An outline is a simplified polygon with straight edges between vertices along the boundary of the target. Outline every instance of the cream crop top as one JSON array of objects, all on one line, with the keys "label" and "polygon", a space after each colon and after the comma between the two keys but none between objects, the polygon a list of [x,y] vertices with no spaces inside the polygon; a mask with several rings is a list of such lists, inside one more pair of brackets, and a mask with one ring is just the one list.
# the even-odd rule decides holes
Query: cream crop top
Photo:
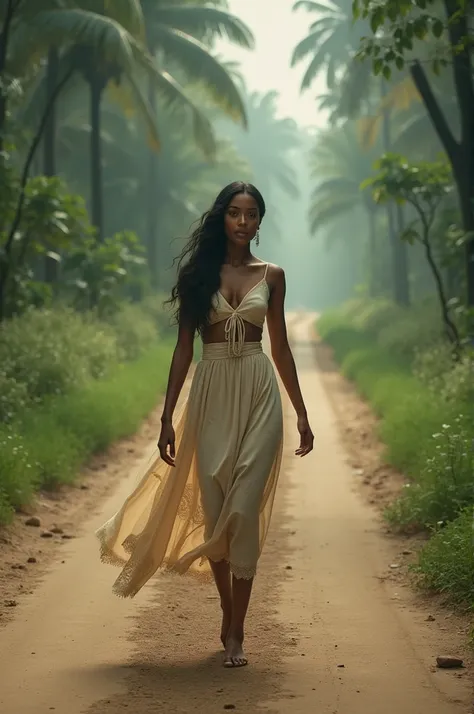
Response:
[{"label": "cream crop top", "polygon": [[268,269],[267,262],[263,278],[247,292],[237,308],[233,308],[223,296],[220,290],[213,296],[211,313],[209,317],[209,324],[215,324],[225,320],[225,338],[228,343],[229,355],[234,356],[240,356],[245,342],[245,321],[263,330],[268,308],[268,304],[270,292],[266,278]]}]

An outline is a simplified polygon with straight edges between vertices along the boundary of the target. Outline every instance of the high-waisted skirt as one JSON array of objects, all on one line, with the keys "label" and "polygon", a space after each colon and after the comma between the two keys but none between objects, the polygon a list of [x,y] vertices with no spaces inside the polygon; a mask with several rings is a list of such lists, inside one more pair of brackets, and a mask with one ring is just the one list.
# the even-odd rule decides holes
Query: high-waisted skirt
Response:
[{"label": "high-waisted skirt", "polygon": [[245,343],[241,356],[229,356],[227,343],[204,344],[202,358],[196,367],[188,397],[175,419],[176,457],[174,468],[164,463],[156,452],[144,474],[119,511],[96,532],[101,544],[101,560],[122,567],[112,589],[116,595],[132,598],[159,569],[183,574],[187,572],[203,576],[210,575],[209,561],[227,561],[233,574],[238,578],[250,579],[255,575],[269,525],[282,456],[283,434],[282,404],[275,372],[260,343]]}]

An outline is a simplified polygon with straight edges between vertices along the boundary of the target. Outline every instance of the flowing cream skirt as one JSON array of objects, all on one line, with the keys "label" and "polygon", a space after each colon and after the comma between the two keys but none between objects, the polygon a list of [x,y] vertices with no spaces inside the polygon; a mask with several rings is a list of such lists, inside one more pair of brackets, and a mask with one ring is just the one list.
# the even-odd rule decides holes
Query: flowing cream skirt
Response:
[{"label": "flowing cream skirt", "polygon": [[96,532],[100,541],[102,561],[123,568],[112,588],[116,595],[133,598],[158,569],[182,574],[188,572],[203,576],[211,574],[208,560],[229,562],[232,573],[239,578],[254,578],[269,525],[282,456],[283,434],[282,406],[278,384],[271,362],[263,352],[261,343],[245,343],[241,357],[228,357],[227,343],[203,345],[203,356],[196,368],[188,398],[175,419],[176,459],[174,468],[165,464],[156,452],[146,471],[119,511]]}]

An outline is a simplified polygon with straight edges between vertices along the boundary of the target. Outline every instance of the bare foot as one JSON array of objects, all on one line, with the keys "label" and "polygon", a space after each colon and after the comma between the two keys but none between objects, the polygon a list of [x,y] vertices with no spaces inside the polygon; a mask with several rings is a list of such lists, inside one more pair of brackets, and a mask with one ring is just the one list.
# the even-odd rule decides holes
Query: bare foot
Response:
[{"label": "bare foot", "polygon": [[225,649],[231,621],[232,613],[231,608],[228,608],[221,605],[223,613],[222,619],[221,636],[221,641]]},{"label": "bare foot", "polygon": [[226,641],[225,650],[224,667],[229,668],[246,666],[248,662],[243,650],[243,637],[238,637],[232,634],[229,634]]}]

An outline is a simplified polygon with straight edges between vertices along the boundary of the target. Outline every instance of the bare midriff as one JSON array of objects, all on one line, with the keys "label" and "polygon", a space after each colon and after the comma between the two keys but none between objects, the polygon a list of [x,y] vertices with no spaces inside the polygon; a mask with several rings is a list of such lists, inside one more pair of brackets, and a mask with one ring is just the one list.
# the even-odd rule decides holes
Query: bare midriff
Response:
[{"label": "bare midriff", "polygon": [[[218,343],[226,341],[225,327],[226,321],[222,321],[206,327],[203,333],[202,340],[204,344]],[[244,342],[261,342],[263,330],[260,328],[248,322],[244,321],[245,329],[245,335]]]}]

